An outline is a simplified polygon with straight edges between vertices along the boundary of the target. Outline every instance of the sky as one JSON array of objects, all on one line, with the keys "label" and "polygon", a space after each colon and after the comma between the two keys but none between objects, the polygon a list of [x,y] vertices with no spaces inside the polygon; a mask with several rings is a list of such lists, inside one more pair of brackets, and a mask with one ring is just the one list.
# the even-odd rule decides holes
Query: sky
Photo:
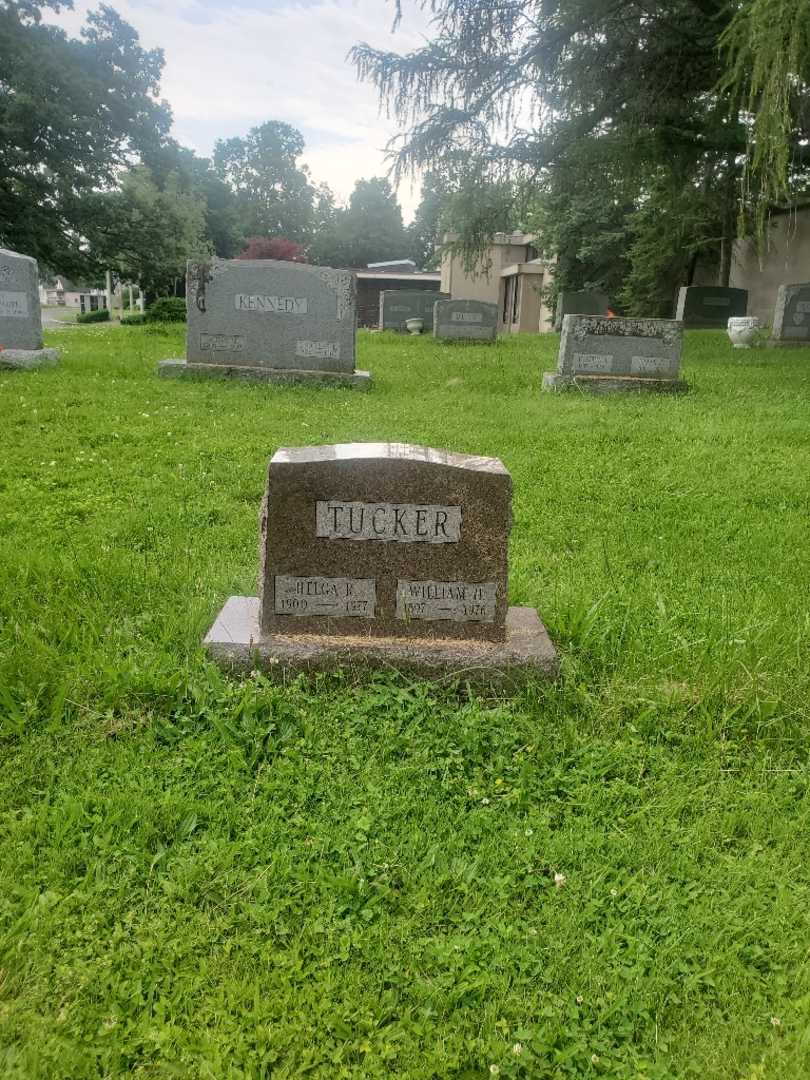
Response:
[{"label": "sky", "polygon": [[[429,35],[429,17],[411,0],[403,2],[403,21],[393,34],[394,0],[167,0],[106,0],[137,31],[145,48],[161,47],[166,55],[161,94],[169,102],[174,116],[173,137],[202,156],[210,156],[216,139],[246,134],[249,128],[269,120],[282,120],[301,130],[307,145],[302,161],[310,168],[314,183],[327,182],[340,202],[346,202],[357,179],[386,174],[384,147],[398,131],[397,124],[380,112],[377,91],[369,84],[359,82],[345,55],[360,40],[381,48],[407,51],[420,45]],[[98,6],[97,2],[74,0],[74,9],[50,17],[76,36],[88,10]],[[418,186],[406,180],[397,191],[406,222],[410,220],[419,198]]]}]

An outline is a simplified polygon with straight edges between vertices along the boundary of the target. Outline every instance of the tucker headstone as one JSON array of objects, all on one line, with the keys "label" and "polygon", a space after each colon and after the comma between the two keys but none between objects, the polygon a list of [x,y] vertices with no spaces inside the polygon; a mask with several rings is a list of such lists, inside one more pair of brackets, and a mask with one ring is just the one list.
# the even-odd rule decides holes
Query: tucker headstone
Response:
[{"label": "tucker headstone", "polygon": [[438,339],[459,340],[493,341],[497,340],[498,318],[498,308],[496,304],[473,300],[438,300],[434,306],[433,329],[434,337]]},{"label": "tucker headstone", "polygon": [[810,345],[810,283],[781,285],[778,290],[772,330],[769,344],[775,346]]},{"label": "tucker headstone", "polygon": [[680,362],[682,343],[682,326],[678,321],[668,320],[569,315],[564,318],[559,351],[557,372],[544,374],[543,389],[557,390],[574,387],[600,392],[623,390],[683,392],[688,385],[680,379]]},{"label": "tucker headstone", "polygon": [[267,487],[260,517],[260,597],[230,597],[204,642],[210,655],[226,667],[264,666],[278,672],[332,670],[341,666],[381,668],[489,682],[512,681],[557,673],[557,655],[534,609],[507,607],[507,549],[511,520],[511,477],[499,460],[395,443],[362,443],[280,449],[269,463]]},{"label": "tucker headstone", "polygon": [[0,368],[35,368],[56,363],[59,355],[57,350],[43,348],[42,327],[37,263],[35,259],[0,247]]},{"label": "tucker headstone", "polygon": [[278,260],[213,260],[187,264],[187,360],[166,360],[158,366],[162,376],[201,376],[242,378],[272,382],[354,386],[367,387],[371,380],[368,372],[355,370],[356,295],[354,274],[348,271]]},{"label": "tucker headstone", "polygon": [[407,332],[406,321],[412,318],[421,318],[423,322],[423,333],[430,333],[433,329],[434,304],[439,300],[450,300],[449,294],[430,290],[383,290],[380,294],[380,329]]},{"label": "tucker headstone", "polygon": [[583,291],[563,290],[558,295],[555,308],[554,329],[559,332],[562,327],[562,320],[566,314],[582,314],[607,316],[609,307],[609,298],[601,292],[584,290]]},{"label": "tucker headstone", "polygon": [[747,314],[748,290],[711,286],[689,286],[680,288],[675,319],[682,322],[685,328],[709,328],[726,329],[729,317],[741,317]]}]

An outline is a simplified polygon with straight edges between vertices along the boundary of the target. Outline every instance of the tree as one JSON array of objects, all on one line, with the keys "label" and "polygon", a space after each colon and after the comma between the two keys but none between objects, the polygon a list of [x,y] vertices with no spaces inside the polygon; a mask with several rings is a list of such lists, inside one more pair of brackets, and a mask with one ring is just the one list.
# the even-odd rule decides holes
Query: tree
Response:
[{"label": "tree", "polygon": [[96,202],[109,226],[99,244],[99,253],[109,267],[114,268],[123,280],[138,282],[148,297],[174,294],[177,283],[185,278],[186,262],[210,255],[211,249],[206,237],[204,204],[198,197],[184,190],[181,178],[176,174],[169,174],[161,190],[146,165],[131,169],[124,175],[119,190],[96,197]]},{"label": "tree", "polygon": [[[352,53],[360,75],[372,81],[407,131],[392,148],[396,174],[429,167],[448,174],[463,159],[465,172],[486,193],[488,184],[503,182],[517,192],[516,203],[560,199],[553,175],[560,168],[576,181],[582,206],[587,190],[602,185],[605,140],[622,149],[622,167],[634,178],[634,187],[621,192],[625,212],[619,231],[654,225],[652,217],[634,216],[662,186],[692,193],[706,204],[692,221],[704,231],[689,238],[692,246],[714,245],[720,283],[727,283],[747,129],[739,107],[742,91],[719,88],[724,66],[717,48],[735,10],[726,0],[673,0],[655,5],[635,0],[512,0],[434,0],[435,40],[405,56],[359,44]],[[461,237],[469,248],[482,247],[488,238],[481,231]],[[610,207],[605,224],[615,234],[615,207]],[[569,260],[577,251],[558,252]]]},{"label": "tree", "polygon": [[370,262],[399,258],[407,248],[407,239],[400,208],[389,182],[384,177],[357,181],[347,207],[335,215],[334,224],[314,239],[311,249],[312,260],[326,265],[364,267]]},{"label": "tree", "polygon": [[436,172],[428,171],[423,178],[420,202],[415,214],[413,222],[407,227],[407,244],[409,255],[416,263],[418,268],[425,269],[435,266],[438,261],[436,248],[442,237],[442,216],[447,208],[449,193],[443,180]]},{"label": "tree", "polygon": [[313,222],[313,190],[306,167],[296,164],[306,145],[299,131],[286,123],[271,121],[250,130],[246,137],[236,137],[217,141],[214,151],[214,166],[218,174],[236,193],[243,230],[246,235],[282,236],[303,243],[310,239]]},{"label": "tree", "polygon": [[157,99],[164,56],[160,50],[142,50],[136,32],[106,4],[89,14],[80,39],[69,38],[65,32],[40,20],[45,7],[58,8],[57,0],[0,0],[0,243],[34,256],[44,265],[78,276],[93,266],[92,252],[84,241],[99,223],[92,193],[113,183],[116,171],[140,153],[157,147],[165,137],[172,120],[167,106]]},{"label": "tree", "polygon": [[245,247],[236,257],[240,259],[271,259],[285,261],[306,262],[306,254],[303,246],[295,242],[279,237],[270,238],[264,237],[250,237]]}]

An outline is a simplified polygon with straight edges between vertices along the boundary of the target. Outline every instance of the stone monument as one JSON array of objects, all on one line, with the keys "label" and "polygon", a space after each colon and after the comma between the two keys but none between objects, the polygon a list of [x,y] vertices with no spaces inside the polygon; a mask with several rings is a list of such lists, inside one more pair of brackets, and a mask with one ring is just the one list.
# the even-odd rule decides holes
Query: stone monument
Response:
[{"label": "stone monument", "polygon": [[499,305],[476,300],[439,300],[434,303],[433,332],[434,338],[445,340],[469,340],[493,342],[497,340]]},{"label": "stone monument", "polygon": [[489,683],[518,682],[536,676],[553,676],[559,667],[556,652],[534,608],[507,607],[507,546],[511,523],[511,477],[499,460],[395,443],[360,443],[281,449],[272,457],[260,519],[260,596],[229,598],[204,641],[210,656],[224,666],[245,669],[260,665],[280,674],[334,670],[341,667],[375,668]]},{"label": "stone monument", "polygon": [[57,363],[59,356],[58,350],[43,348],[41,312],[39,293],[39,281],[37,263],[34,258],[5,249],[0,248],[0,368],[15,368],[30,369]]},{"label": "stone monument", "polygon": [[623,390],[670,392],[683,392],[689,387],[680,378],[680,362],[682,343],[682,327],[680,322],[669,320],[567,315],[564,319],[559,351],[557,373],[544,373],[543,388],[550,390],[576,388],[599,392]]},{"label": "stone monument", "polygon": [[239,378],[274,382],[368,387],[370,380],[369,372],[355,370],[356,295],[354,274],[348,271],[277,260],[213,260],[188,264],[186,288],[187,304],[187,358],[159,363],[160,376],[199,376]]},{"label": "stone monument", "polygon": [[434,304],[440,300],[450,300],[449,294],[430,290],[401,289],[403,290],[383,290],[380,294],[380,312],[379,327],[383,330],[393,330],[399,332],[406,332],[406,323],[409,318],[421,318],[423,322],[423,333],[430,333],[433,329]]},{"label": "stone monument", "polygon": [[781,285],[778,290],[771,335],[768,344],[772,346],[793,346],[810,344],[810,283]]},{"label": "stone monument", "polygon": [[684,328],[707,328],[726,329],[730,317],[742,317],[747,314],[748,290],[728,288],[717,286],[689,286],[680,288],[677,305],[676,319],[684,324]]},{"label": "stone monument", "polygon": [[553,326],[555,331],[559,332],[562,327],[562,320],[566,314],[578,314],[607,316],[609,308],[609,298],[601,292],[590,290],[575,291],[571,290],[561,290],[557,297]]}]

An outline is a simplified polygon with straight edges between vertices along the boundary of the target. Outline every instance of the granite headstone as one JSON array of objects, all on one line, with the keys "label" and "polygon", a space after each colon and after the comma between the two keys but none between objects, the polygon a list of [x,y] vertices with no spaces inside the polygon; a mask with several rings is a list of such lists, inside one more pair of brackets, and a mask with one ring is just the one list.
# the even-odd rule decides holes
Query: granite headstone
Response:
[{"label": "granite headstone", "polygon": [[778,290],[772,329],[769,345],[798,345],[810,343],[810,282],[779,286]]},{"label": "granite headstone", "polygon": [[711,286],[689,286],[680,288],[677,302],[676,319],[684,324],[684,328],[709,328],[726,329],[729,317],[741,317],[747,314],[748,290]]},{"label": "granite headstone", "polygon": [[37,261],[33,258],[0,247],[0,368],[33,368],[55,363],[58,358],[58,350],[43,348],[42,328]]},{"label": "granite headstone", "polygon": [[559,332],[562,327],[562,320],[566,314],[582,314],[607,316],[609,308],[609,298],[601,292],[586,290],[579,291],[569,290],[562,290],[558,295],[555,308],[554,329]]},{"label": "granite headstone", "polygon": [[434,304],[439,300],[450,300],[450,294],[429,290],[400,289],[402,290],[383,290],[380,294],[380,316],[379,323],[380,329],[407,332],[406,323],[408,319],[420,317],[423,321],[423,333],[430,333],[433,329]]},{"label": "granite headstone", "polygon": [[544,374],[543,385],[545,389],[564,389],[574,386],[595,391],[632,390],[683,391],[687,386],[680,378],[680,363],[682,343],[682,326],[678,321],[669,320],[567,315],[564,319],[559,351],[557,372]]},{"label": "granite headstone", "polygon": [[369,373],[355,370],[356,294],[353,272],[279,260],[213,260],[188,264],[186,288],[187,308],[187,360],[169,360],[158,365],[163,376],[192,375],[235,377],[285,383],[293,382],[368,386]]},{"label": "granite headstone", "polygon": [[436,339],[457,340],[493,341],[497,339],[499,309],[496,304],[475,300],[439,300],[434,303],[433,334]]},{"label": "granite headstone", "polygon": [[257,658],[269,667],[279,664],[286,670],[325,670],[345,662],[428,673],[475,673],[499,679],[505,672],[524,676],[556,672],[556,655],[534,609],[509,609],[507,599],[507,550],[511,521],[511,477],[499,460],[395,443],[365,443],[281,449],[272,457],[260,519],[260,597],[231,597],[205,641],[211,655],[226,664],[244,666]]}]

